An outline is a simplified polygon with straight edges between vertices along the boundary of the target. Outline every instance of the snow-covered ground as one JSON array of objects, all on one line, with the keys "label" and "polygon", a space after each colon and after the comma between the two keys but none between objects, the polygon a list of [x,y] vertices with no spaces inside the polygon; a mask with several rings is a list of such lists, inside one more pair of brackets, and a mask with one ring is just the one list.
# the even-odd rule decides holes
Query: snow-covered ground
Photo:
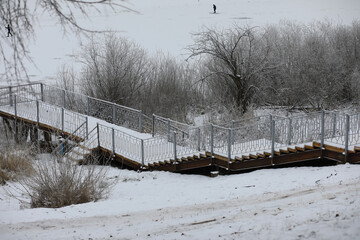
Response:
[{"label": "snow-covered ground", "polygon": [[[110,30],[122,36],[133,40],[152,54],[159,50],[173,55],[180,58],[185,58],[188,53],[184,50],[192,41],[191,33],[195,33],[206,27],[228,28],[235,24],[248,24],[252,26],[264,26],[268,24],[276,24],[281,20],[292,20],[306,24],[313,21],[326,19],[335,23],[351,24],[354,19],[359,19],[360,5],[360,0],[215,0],[130,0],[120,1],[115,1],[130,9],[118,8],[114,11],[104,8],[100,8],[100,12],[90,12],[88,20],[77,14],[80,25],[86,28],[96,30]],[[76,64],[82,46],[88,42],[86,38],[79,39],[73,34],[63,35],[59,23],[52,17],[38,11],[39,15],[39,25],[35,28],[36,34],[36,39],[29,42],[30,51],[38,68],[28,65],[29,73],[31,80],[49,82],[53,81],[62,64],[76,65],[75,69],[79,69],[80,64]],[[217,14],[212,13],[212,4],[217,4]]]},{"label": "snow-covered ground", "polygon": [[173,239],[352,239],[358,239],[360,232],[360,166],[346,164],[329,167],[309,167],[259,170],[249,173],[211,178],[205,176],[176,174],[165,172],[149,172],[137,173],[132,171],[109,168],[108,178],[118,180],[107,200],[78,205],[74,205],[58,209],[23,209],[20,203],[4,194],[4,187],[0,187],[0,239]]},{"label": "snow-covered ground", "polygon": [[[99,202],[70,206],[59,209],[26,209],[16,200],[7,196],[4,190],[5,186],[0,186],[0,239],[352,239],[357,239],[360,235],[360,166],[347,164],[330,167],[310,167],[260,170],[249,173],[211,178],[203,176],[173,174],[165,172],[136,172],[109,168],[108,179],[118,179],[108,198]],[[329,20],[335,23],[351,24],[354,19],[359,18],[360,0],[177,0],[128,0],[121,3],[135,11],[119,10],[115,13],[105,8],[101,13],[90,13],[90,19],[79,19],[82,26],[97,30],[111,30],[138,43],[152,54],[160,50],[182,58],[186,56],[185,47],[192,43],[191,34],[200,30],[205,26],[228,27],[234,24],[246,24],[262,26],[275,23],[282,19],[293,20],[306,24],[315,20]],[[32,81],[51,81],[62,64],[69,63],[78,66],[77,62],[81,46],[88,41],[83,37],[80,41],[71,34],[63,37],[57,22],[44,14],[38,18],[41,24],[36,29],[37,39],[28,45],[37,67],[29,66],[29,74]],[[217,4],[218,14],[212,14],[212,3]],[[7,83],[3,78],[0,83]]]}]

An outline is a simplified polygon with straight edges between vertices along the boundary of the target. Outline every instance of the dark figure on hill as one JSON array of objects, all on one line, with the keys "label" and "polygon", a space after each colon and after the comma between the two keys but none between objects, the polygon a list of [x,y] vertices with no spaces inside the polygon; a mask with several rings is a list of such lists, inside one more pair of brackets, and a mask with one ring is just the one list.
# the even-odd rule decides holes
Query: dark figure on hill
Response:
[{"label": "dark figure on hill", "polygon": [[216,13],[216,5],[214,3],[213,6],[214,13]]},{"label": "dark figure on hill", "polygon": [[8,31],[7,36],[8,38],[11,34],[12,37],[13,35],[11,32],[11,28],[9,24],[5,27]]}]

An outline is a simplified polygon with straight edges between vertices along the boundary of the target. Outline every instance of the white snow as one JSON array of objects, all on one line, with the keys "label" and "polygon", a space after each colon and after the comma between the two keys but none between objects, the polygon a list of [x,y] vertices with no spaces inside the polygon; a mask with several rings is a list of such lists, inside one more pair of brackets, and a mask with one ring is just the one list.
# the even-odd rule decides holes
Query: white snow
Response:
[{"label": "white snow", "polygon": [[347,164],[328,167],[308,167],[260,170],[248,173],[210,178],[205,176],[176,174],[165,172],[138,172],[109,168],[108,179],[118,179],[108,199],[79,205],[74,205],[58,209],[48,209],[42,208],[34,209],[22,208],[20,203],[4,194],[4,186],[0,187],[0,239],[148,239],[350,239],[357,239],[360,233],[360,166]]},{"label": "white snow", "polygon": [[[326,19],[335,23],[351,24],[354,19],[359,19],[360,1],[356,0],[215,0],[183,0],[179,1],[159,0],[128,0],[119,2],[132,10],[119,9],[115,12],[106,8],[100,8],[101,12],[89,12],[89,19],[81,17],[78,22],[83,27],[95,30],[110,30],[119,35],[133,40],[152,54],[159,50],[173,55],[180,58],[185,58],[188,53],[185,49],[192,41],[191,33],[199,32],[205,27],[215,26],[219,28],[230,27],[236,24],[242,25],[246,24],[254,26],[264,26],[268,24],[276,24],[282,19],[291,20],[307,24],[313,21]],[[53,82],[57,72],[64,63],[73,65],[78,70],[80,66],[78,57],[81,51],[81,46],[88,42],[84,36],[80,40],[73,34],[64,35],[58,22],[52,17],[42,12],[38,18],[39,26],[35,26],[36,40],[29,42],[30,50],[37,67],[28,65],[29,74],[32,81]],[[217,14],[212,13],[212,3],[217,5]],[[0,81],[7,82],[4,78]],[[77,17],[82,16],[77,13]]]},{"label": "white snow", "polygon": [[[32,209],[24,208],[21,203],[5,194],[5,186],[0,186],[0,239],[178,239],[352,239],[357,239],[360,234],[360,166],[347,164],[329,167],[311,167],[259,170],[248,173],[211,178],[203,176],[174,174],[166,172],[145,172],[141,173],[113,168],[109,168],[108,178],[118,180],[108,199],[90,203],[70,206],[58,209]],[[128,0],[120,3],[136,11],[121,10],[115,13],[106,8],[100,13],[90,13],[90,19],[80,19],[81,26],[99,30],[111,30],[138,43],[152,54],[159,50],[169,53],[179,58],[186,58],[185,47],[192,43],[191,34],[200,30],[205,26],[228,27],[234,24],[246,24],[262,26],[275,23],[282,19],[293,20],[303,23],[327,19],[335,23],[351,24],[354,19],[359,19],[360,0],[219,0],[215,1],[203,0]],[[57,22],[44,14],[38,18],[42,26],[36,26],[37,39],[29,45],[37,68],[28,64],[29,74],[32,81],[52,82],[61,64],[68,63],[79,69],[78,58],[81,46],[88,42],[84,37],[80,40],[73,35],[63,36]],[[217,5],[218,14],[211,14],[213,2]],[[94,122],[89,118],[90,127],[94,127]],[[0,84],[8,83],[6,79],[1,79]],[[142,138],[147,136],[140,134],[136,137]],[[16,182],[9,185],[16,186]]]}]

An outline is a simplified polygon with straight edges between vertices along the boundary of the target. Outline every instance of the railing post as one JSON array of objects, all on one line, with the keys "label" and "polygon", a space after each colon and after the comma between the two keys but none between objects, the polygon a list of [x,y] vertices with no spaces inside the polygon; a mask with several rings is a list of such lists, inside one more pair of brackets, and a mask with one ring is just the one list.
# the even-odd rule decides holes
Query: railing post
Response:
[{"label": "railing post", "polygon": [[350,125],[350,117],[347,113],[346,115],[346,121],[345,132],[346,130],[345,135],[345,162],[347,162],[348,156],[349,139]]},{"label": "railing post", "polygon": [[89,117],[90,111],[90,105],[89,96],[87,96],[87,108],[86,112]]},{"label": "railing post", "polygon": [[[274,165],[274,154],[275,150],[274,152],[275,146],[275,122],[274,120],[271,120],[271,124],[270,128],[271,132],[271,159],[272,157],[271,162],[271,164]],[[272,117],[270,118],[272,119]]]},{"label": "railing post", "polygon": [[141,109],[139,112],[139,132],[142,133],[143,131],[143,122],[142,124],[143,120],[143,115]]},{"label": "railing post", "polygon": [[228,129],[228,164],[232,163],[231,162],[231,151],[232,139],[231,135],[232,137],[232,129]]},{"label": "railing post", "polygon": [[288,118],[288,125],[289,123],[288,128],[288,142],[287,140],[289,146],[290,144],[291,146],[291,142],[292,130],[291,132],[292,128],[292,119],[290,118]]},{"label": "railing post", "polygon": [[89,130],[88,127],[88,116],[86,116],[86,139],[88,139]]},{"label": "railing post", "polygon": [[44,88],[43,83],[40,83],[40,87],[41,97],[41,101],[45,102],[44,101]]},{"label": "railing post", "polygon": [[214,152],[214,129],[213,124],[210,125],[211,135],[211,158],[213,158]]},{"label": "railing post", "polygon": [[63,108],[66,108],[66,93],[65,89],[62,90],[63,100]]},{"label": "railing post", "polygon": [[112,150],[114,156],[115,154],[115,131],[113,127],[112,129]]},{"label": "railing post", "polygon": [[37,121],[38,127],[40,124],[40,117],[39,106],[39,102],[40,101],[36,100],[36,107],[37,117]]},{"label": "railing post", "polygon": [[155,133],[155,114],[153,114],[152,117],[152,137],[154,137]]},{"label": "railing post", "polygon": [[98,147],[100,147],[100,134],[99,127],[99,123],[97,123],[97,135]]},{"label": "railing post", "polygon": [[112,118],[112,123],[115,124],[116,118],[116,106],[113,102],[112,106],[113,104]]},{"label": "railing post", "polygon": [[145,140],[141,139],[141,155],[142,167],[145,167],[144,160],[144,141]]},{"label": "railing post", "polygon": [[321,115],[321,147],[323,150],[324,146],[325,130],[325,112],[326,111],[322,110]]},{"label": "railing post", "polygon": [[14,96],[14,113],[16,120],[17,118],[17,102],[16,95],[12,95]]},{"label": "railing post", "polygon": [[65,118],[64,120],[65,116],[65,112],[64,108],[61,108],[61,128],[64,133],[65,122]]},{"label": "railing post", "polygon": [[200,151],[201,147],[201,132],[200,128],[197,128],[197,133],[198,141],[197,145],[198,144],[197,148],[198,146],[198,151]]},{"label": "railing post", "polygon": [[13,100],[12,97],[13,99],[12,92],[12,88],[13,87],[9,86],[9,102],[11,107],[13,104]]},{"label": "railing post", "polygon": [[174,139],[173,144],[174,156],[175,164],[177,164],[177,145],[176,147],[177,143],[177,141],[176,137],[177,139],[176,132],[173,132],[173,135]]},{"label": "railing post", "polygon": [[334,112],[333,123],[333,130],[332,137],[335,137],[336,131],[336,126],[337,118],[337,114],[338,113]]},{"label": "railing post", "polygon": [[232,120],[232,129],[231,127],[232,134],[231,132],[232,140],[232,144],[236,143],[235,142],[235,133],[234,135],[235,122],[236,121]]},{"label": "railing post", "polygon": [[167,122],[167,131],[168,141],[170,141],[170,121],[168,117]]}]

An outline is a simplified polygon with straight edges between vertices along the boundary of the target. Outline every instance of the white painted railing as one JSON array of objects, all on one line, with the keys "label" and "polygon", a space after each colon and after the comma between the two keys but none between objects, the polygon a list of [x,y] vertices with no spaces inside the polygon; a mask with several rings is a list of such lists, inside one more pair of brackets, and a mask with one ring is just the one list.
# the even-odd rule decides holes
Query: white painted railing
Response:
[{"label": "white painted railing", "polygon": [[148,117],[140,111],[112,103],[41,84],[14,87],[0,88],[0,110],[12,114],[16,117],[20,117],[52,126],[60,130],[71,133],[90,116],[118,125],[142,132],[152,133],[152,137],[141,138],[106,124],[99,124],[97,128],[98,140],[98,145],[132,160],[143,164],[179,158],[209,151],[211,155],[218,154],[227,157],[229,161],[236,156],[253,152],[268,151],[274,156],[274,151],[279,148],[318,141],[322,144],[331,143],[344,146],[346,155],[350,147],[360,143],[360,113],[349,115],[338,112],[317,112],[288,118],[276,116],[264,116],[225,123],[220,125],[209,125],[196,127],[181,123],[155,115]]}]

